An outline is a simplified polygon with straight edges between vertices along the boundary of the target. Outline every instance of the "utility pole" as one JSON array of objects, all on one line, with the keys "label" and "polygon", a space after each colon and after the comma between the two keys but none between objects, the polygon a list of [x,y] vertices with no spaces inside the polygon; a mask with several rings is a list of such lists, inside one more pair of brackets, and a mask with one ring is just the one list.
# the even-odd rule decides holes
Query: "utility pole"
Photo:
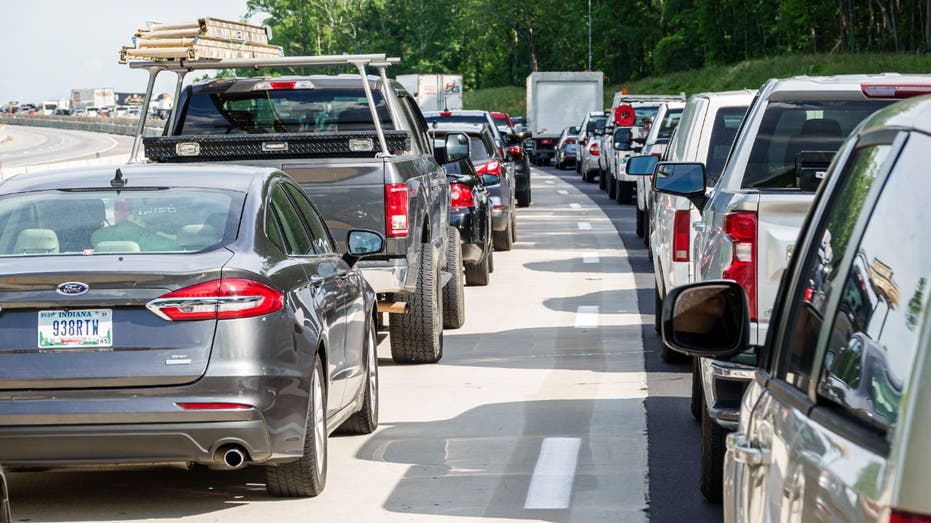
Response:
[{"label": "utility pole", "polygon": [[592,71],[592,28],[591,5],[591,0],[588,0],[588,71]]}]

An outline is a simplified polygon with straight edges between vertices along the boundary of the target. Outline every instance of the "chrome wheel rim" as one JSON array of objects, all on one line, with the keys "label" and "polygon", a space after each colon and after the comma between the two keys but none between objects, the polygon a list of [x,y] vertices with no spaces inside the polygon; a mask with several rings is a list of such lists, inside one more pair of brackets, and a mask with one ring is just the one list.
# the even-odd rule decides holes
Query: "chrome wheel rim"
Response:
[{"label": "chrome wheel rim", "polygon": [[313,397],[314,403],[314,421],[313,432],[315,452],[315,465],[319,477],[322,477],[324,469],[326,432],[325,431],[325,413],[323,395],[323,388],[319,374],[315,370],[314,375]]}]

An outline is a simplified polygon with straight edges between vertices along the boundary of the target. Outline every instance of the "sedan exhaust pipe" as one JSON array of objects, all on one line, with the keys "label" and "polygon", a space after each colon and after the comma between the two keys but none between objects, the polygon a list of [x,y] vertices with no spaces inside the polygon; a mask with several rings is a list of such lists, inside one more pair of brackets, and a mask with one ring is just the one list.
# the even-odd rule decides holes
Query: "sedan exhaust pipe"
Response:
[{"label": "sedan exhaust pipe", "polygon": [[209,467],[216,470],[237,470],[243,468],[247,463],[248,459],[248,455],[244,449],[238,445],[224,445],[215,451],[213,462]]}]

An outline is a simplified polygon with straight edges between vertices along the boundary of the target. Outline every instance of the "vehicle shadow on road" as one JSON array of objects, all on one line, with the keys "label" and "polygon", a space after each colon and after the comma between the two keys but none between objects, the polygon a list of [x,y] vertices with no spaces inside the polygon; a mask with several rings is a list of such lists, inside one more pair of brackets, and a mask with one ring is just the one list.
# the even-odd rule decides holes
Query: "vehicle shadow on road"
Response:
[{"label": "vehicle shadow on road", "polygon": [[[643,435],[635,427],[642,422],[642,399],[606,399],[602,400],[547,400],[480,405],[448,420],[394,424],[376,433],[357,453],[357,459],[411,465],[384,503],[385,510],[397,513],[486,518],[528,519],[557,522],[572,521],[626,521],[642,515],[647,479],[640,476],[646,455]],[[525,505],[543,440],[548,437],[577,438],[581,440],[569,509],[526,509]]]},{"label": "vehicle shadow on road", "polygon": [[15,521],[49,522],[98,521],[127,521],[161,519],[173,519],[211,513],[220,521],[224,517],[218,513],[241,505],[258,501],[281,501],[266,494],[264,471],[258,467],[250,467],[237,471],[213,471],[203,467],[198,467],[190,471],[173,470],[30,472],[8,474],[9,486]]},{"label": "vehicle shadow on road", "polygon": [[[551,298],[544,300],[544,306],[554,311],[576,312],[579,306],[591,305],[599,307],[599,314],[644,314],[643,308],[637,304],[648,298],[652,301],[653,293],[652,289],[628,289],[626,290],[610,290],[598,291],[578,296],[569,297]],[[652,315],[652,310],[647,311]]]},{"label": "vehicle shadow on road", "polygon": [[535,271],[544,272],[569,273],[587,272],[608,273],[619,273],[624,274],[634,272],[647,273],[651,274],[653,269],[640,270],[636,270],[631,266],[629,257],[613,256],[600,256],[597,264],[590,264],[585,262],[583,257],[540,262],[529,262],[524,264],[525,268]]}]

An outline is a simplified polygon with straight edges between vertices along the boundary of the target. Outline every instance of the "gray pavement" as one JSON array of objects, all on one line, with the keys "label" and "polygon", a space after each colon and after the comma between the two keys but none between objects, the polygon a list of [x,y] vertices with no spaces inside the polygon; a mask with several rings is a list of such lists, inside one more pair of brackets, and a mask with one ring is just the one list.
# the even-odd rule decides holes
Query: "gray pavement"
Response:
[{"label": "gray pavement", "polygon": [[132,141],[131,137],[89,132],[13,125],[5,125],[4,132],[11,140],[0,143],[0,168],[7,169],[69,161],[95,159],[99,157],[129,155]]}]

